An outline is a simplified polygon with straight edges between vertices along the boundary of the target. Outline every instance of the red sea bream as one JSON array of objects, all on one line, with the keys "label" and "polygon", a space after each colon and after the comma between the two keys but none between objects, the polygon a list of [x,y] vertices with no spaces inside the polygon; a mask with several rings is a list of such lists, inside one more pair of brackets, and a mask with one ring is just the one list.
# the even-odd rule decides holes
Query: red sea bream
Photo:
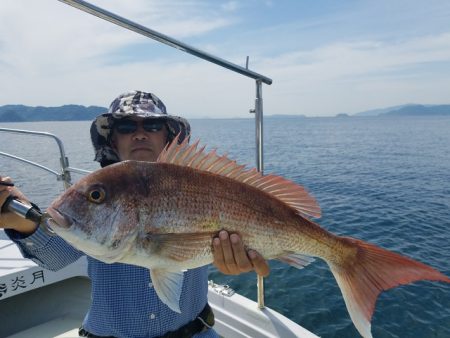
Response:
[{"label": "red sea bream", "polygon": [[340,288],[353,323],[363,337],[371,337],[371,321],[377,297],[383,290],[424,279],[450,283],[450,279],[429,266],[356,239],[337,236],[327,231],[310,219],[320,217],[320,209],[315,200],[300,186],[279,176],[271,175],[263,176],[255,170],[249,170],[224,156],[218,156],[215,152],[207,153],[197,149],[198,142],[190,146],[185,142],[178,146],[175,140],[160,156],[157,162],[126,161],[103,168],[83,178],[53,202],[47,211],[53,219],[53,230],[76,248],[97,259],[108,263],[119,262],[137,265],[149,268],[155,289],[160,299],[174,311],[179,311],[179,302],[184,270],[208,264],[213,261],[212,240],[222,229],[239,234],[246,247],[255,249],[267,259],[278,259],[299,268],[306,266],[317,256],[327,262]]}]

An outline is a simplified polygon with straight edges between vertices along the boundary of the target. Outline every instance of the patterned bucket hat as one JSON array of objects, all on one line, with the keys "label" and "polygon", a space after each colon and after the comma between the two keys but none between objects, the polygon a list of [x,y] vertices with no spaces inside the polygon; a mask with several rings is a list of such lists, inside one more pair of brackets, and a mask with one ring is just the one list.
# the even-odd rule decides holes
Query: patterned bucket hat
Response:
[{"label": "patterned bucket hat", "polygon": [[190,126],[187,120],[183,118],[167,114],[166,108],[163,102],[154,94],[140,91],[131,91],[119,95],[111,104],[107,113],[98,116],[92,123],[90,131],[91,139],[95,152],[95,161],[99,161],[102,167],[121,161],[111,145],[111,141],[113,125],[116,120],[128,117],[135,116],[146,118],[164,119],[168,130],[168,142],[172,141],[176,135],[180,134],[178,141],[180,144],[190,133]]}]

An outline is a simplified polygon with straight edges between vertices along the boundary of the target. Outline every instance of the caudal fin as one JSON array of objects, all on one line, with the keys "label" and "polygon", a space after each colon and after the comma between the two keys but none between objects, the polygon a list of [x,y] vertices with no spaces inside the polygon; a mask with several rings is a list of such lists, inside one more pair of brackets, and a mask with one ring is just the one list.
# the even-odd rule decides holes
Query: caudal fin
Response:
[{"label": "caudal fin", "polygon": [[355,254],[348,255],[344,262],[338,263],[328,262],[340,288],[352,321],[362,336],[366,338],[372,337],[371,332],[371,320],[374,310],[377,297],[383,291],[399,285],[406,284],[420,280],[424,280],[441,281],[450,283],[450,279],[436,270],[426,265],[392,252],[380,248],[374,245],[358,240],[350,238],[341,238],[344,242],[354,249]]}]

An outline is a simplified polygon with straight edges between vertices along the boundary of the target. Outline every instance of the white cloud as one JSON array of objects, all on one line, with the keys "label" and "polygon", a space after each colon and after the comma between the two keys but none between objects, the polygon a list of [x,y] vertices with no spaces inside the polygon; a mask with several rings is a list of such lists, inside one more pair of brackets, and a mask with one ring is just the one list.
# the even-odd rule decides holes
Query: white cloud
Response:
[{"label": "white cloud", "polygon": [[[120,28],[68,6],[53,0],[28,1],[20,0],[3,0],[0,12],[0,21],[2,26],[9,28],[0,30],[0,60],[14,69],[27,73],[35,71],[38,76],[42,72],[56,72],[60,73],[80,66],[80,62],[94,63],[97,57],[105,56],[120,49],[125,49],[131,44],[141,42],[153,42],[132,32]],[[134,6],[125,6],[124,1],[96,1],[100,4],[104,3],[118,11],[124,16],[135,18],[138,23],[154,23],[155,29],[159,27],[163,33],[180,37],[186,37],[200,34],[214,30],[229,24],[226,18],[203,17],[199,14],[180,17],[173,14],[167,6],[159,6],[157,2],[152,6],[148,6],[148,1],[133,1]],[[140,8],[152,8],[152,14],[144,11],[137,13]],[[190,15],[191,8],[187,6],[186,12]]]},{"label": "white cloud", "polygon": [[[103,100],[112,94],[104,95],[99,93],[109,91],[99,88],[108,88],[115,83],[120,90],[138,87],[136,79],[149,79],[144,74],[155,74],[154,66],[162,68],[155,70],[160,80],[168,77],[162,70],[177,68],[169,65],[161,65],[158,60],[146,64],[114,65],[105,65],[105,60],[118,51],[130,49],[130,45],[141,43],[151,44],[155,42],[127,30],[123,29],[66,5],[52,0],[29,1],[23,0],[2,0],[0,11],[1,26],[9,29],[0,29],[0,72],[5,80],[0,84],[1,100],[0,104],[19,103],[36,105],[41,104],[54,105],[67,103],[106,104]],[[210,10],[200,11],[196,10],[197,2],[183,2],[182,6],[176,5],[177,11],[172,10],[175,5],[156,1],[150,6],[148,0],[126,1],[95,1],[96,5],[103,6],[143,25],[155,23],[151,27],[169,35],[180,37],[193,36],[209,32],[229,24],[226,18],[211,14]],[[27,95],[22,95],[25,90]]]},{"label": "white cloud", "polygon": [[[258,67],[275,79],[269,101],[279,102],[273,107],[283,107],[285,113],[301,113],[309,115],[332,115],[340,111],[353,112],[379,106],[410,102],[430,103],[430,98],[437,99],[435,83],[431,84],[426,81],[439,81],[440,85],[450,86],[449,69],[440,67],[437,71],[432,67],[416,70],[429,63],[450,63],[450,32],[436,36],[416,38],[399,43],[389,44],[375,41],[348,43],[336,43],[308,51],[300,51],[284,54],[268,59],[258,61]],[[282,106],[283,101],[292,102],[291,106]],[[269,103],[269,109],[273,108]]]},{"label": "white cloud", "polygon": [[237,1],[229,1],[227,2],[222,4],[221,7],[223,10],[231,12],[236,11],[240,6],[239,2]]}]

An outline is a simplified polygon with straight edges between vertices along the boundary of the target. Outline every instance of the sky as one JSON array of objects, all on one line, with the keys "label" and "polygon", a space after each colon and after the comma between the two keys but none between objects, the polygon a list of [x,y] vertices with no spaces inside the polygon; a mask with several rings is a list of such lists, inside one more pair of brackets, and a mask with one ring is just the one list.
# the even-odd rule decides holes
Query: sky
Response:
[{"label": "sky", "polygon": [[[249,69],[272,79],[273,85],[262,85],[264,115],[283,114],[300,114],[308,116],[333,116],[339,113],[352,114],[367,110],[411,103],[426,104],[450,104],[450,1],[440,0],[359,0],[257,0],[235,1],[201,0],[91,0],[95,5],[243,67],[249,55]],[[136,89],[152,92],[162,99],[171,114],[188,117],[251,117],[249,110],[255,106],[255,81],[90,15],[56,0],[0,0],[0,105],[19,104],[34,106],[57,106],[68,104],[107,106],[119,93]]]}]

